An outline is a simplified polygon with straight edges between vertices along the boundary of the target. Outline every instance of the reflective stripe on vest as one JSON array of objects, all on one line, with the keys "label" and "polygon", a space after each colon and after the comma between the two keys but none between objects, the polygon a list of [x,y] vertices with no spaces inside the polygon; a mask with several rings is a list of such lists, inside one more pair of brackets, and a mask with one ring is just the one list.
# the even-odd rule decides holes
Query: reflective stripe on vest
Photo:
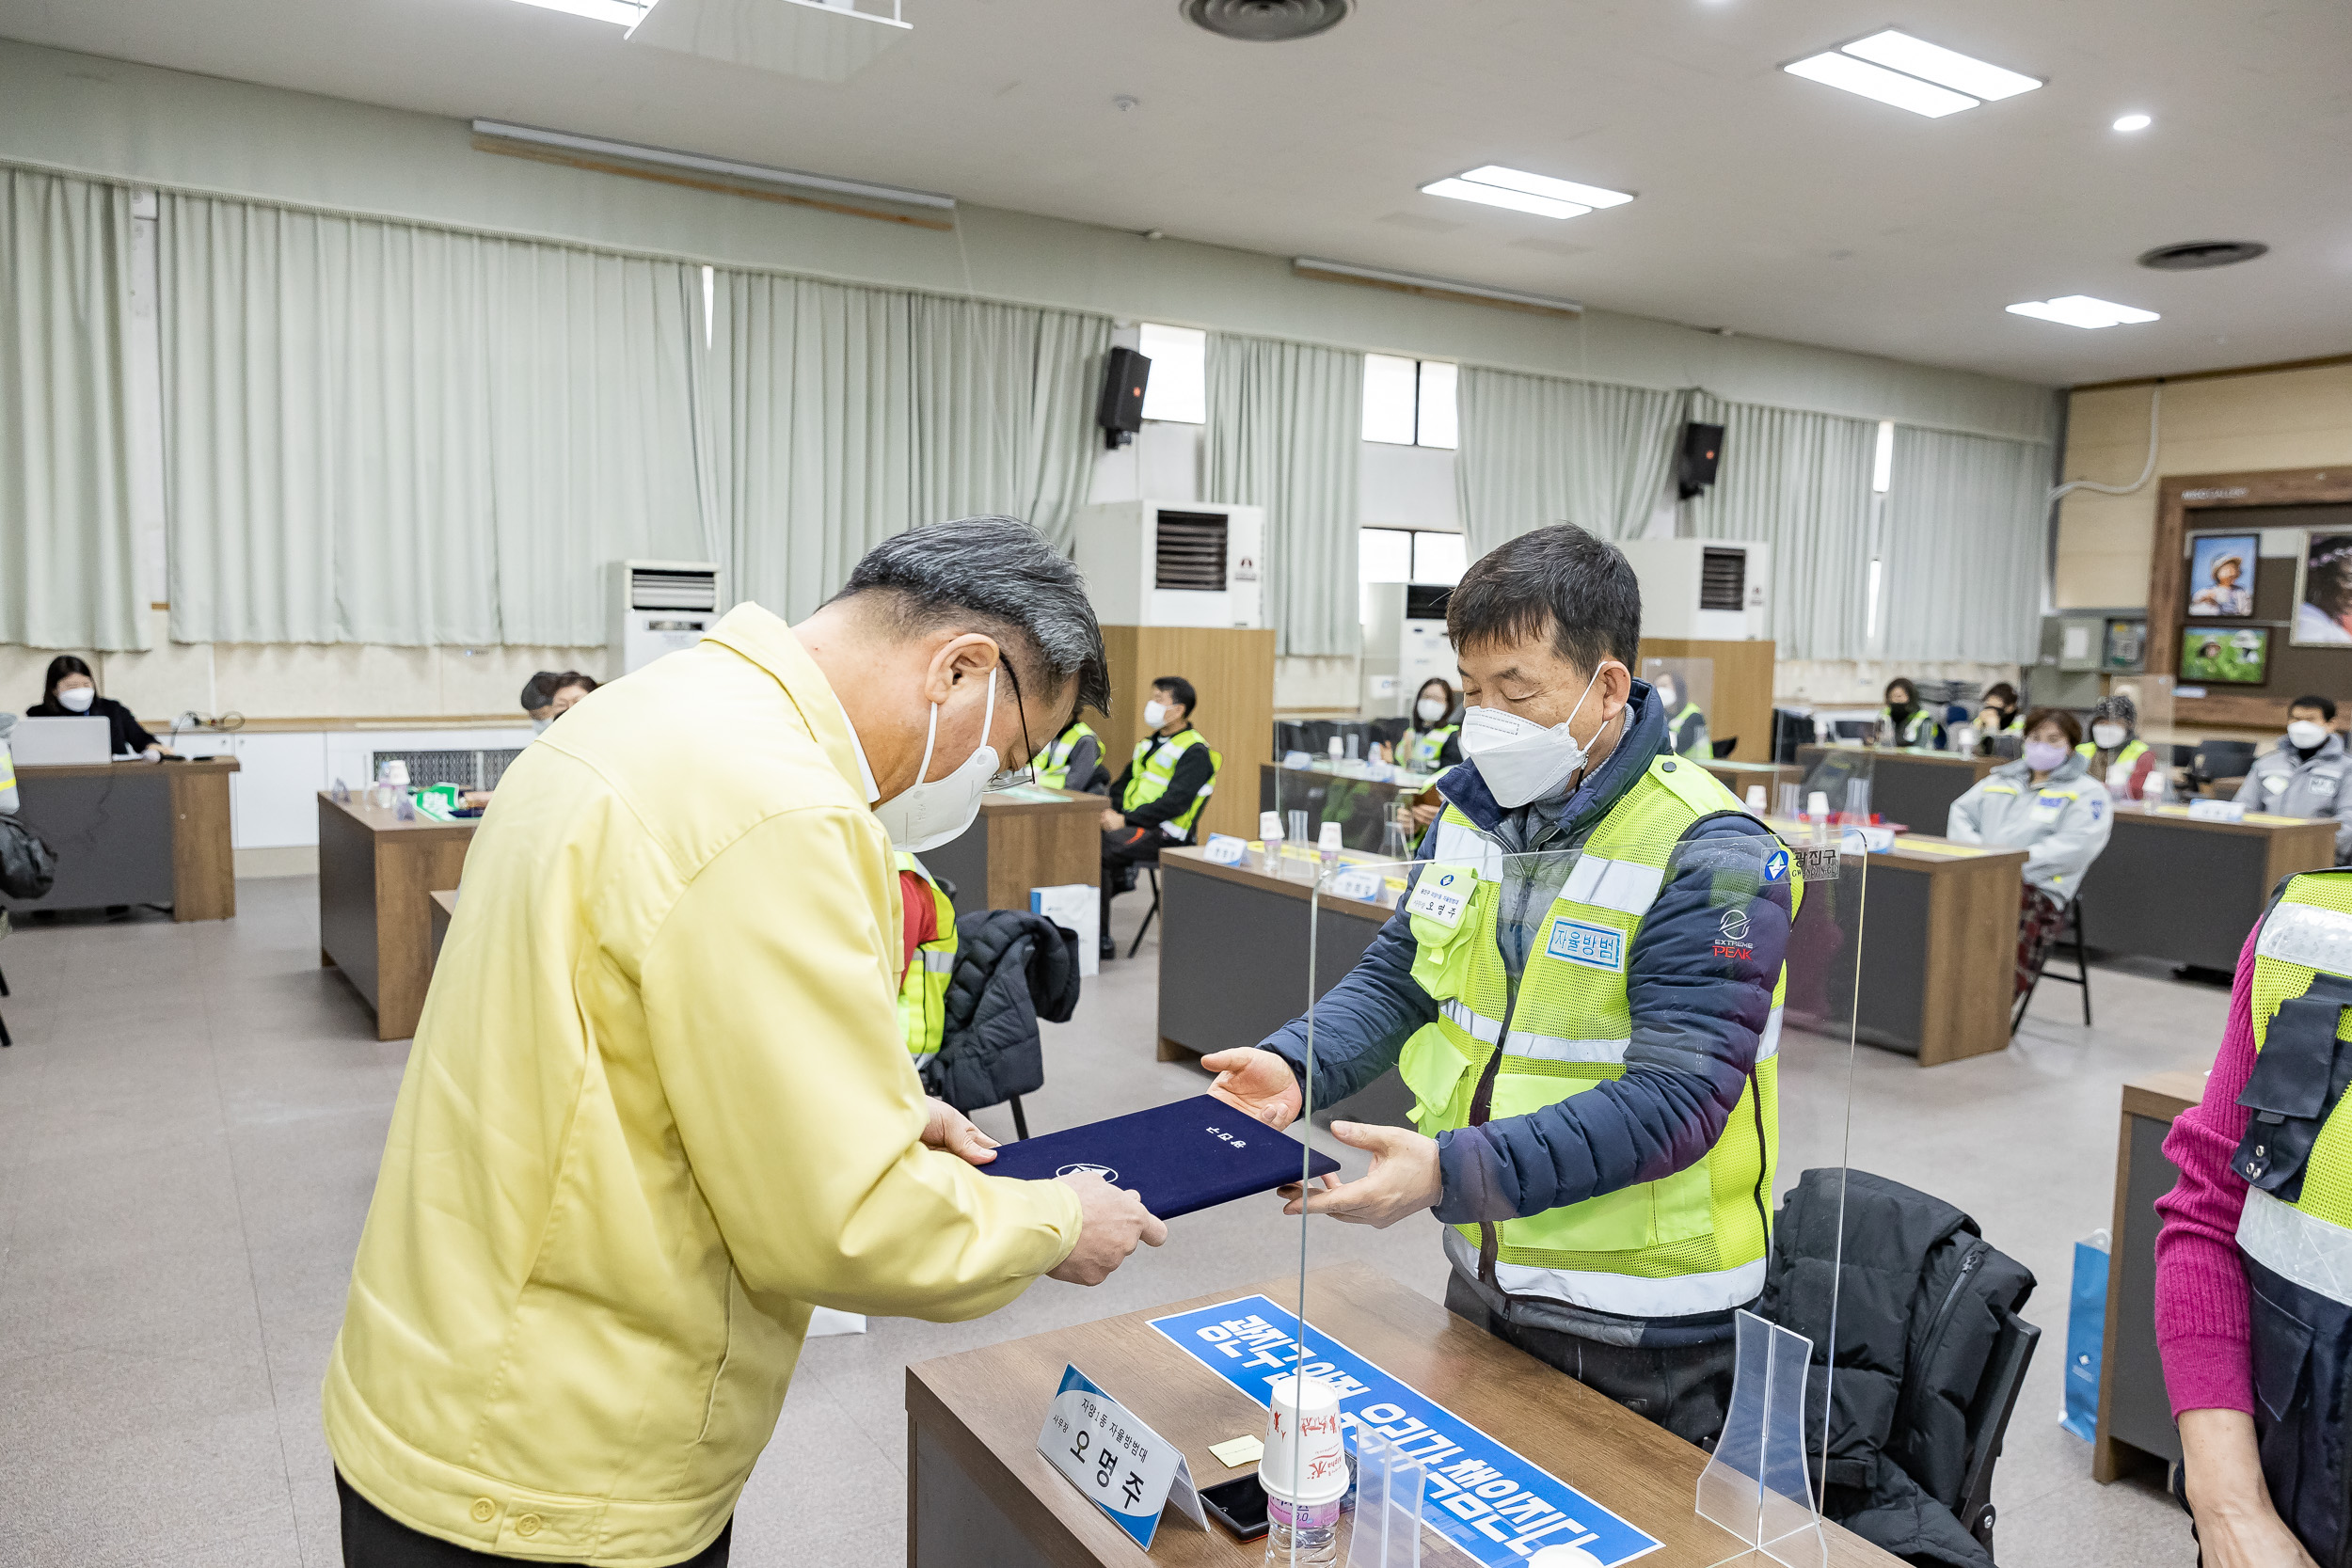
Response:
[{"label": "reflective stripe on vest", "polygon": [[[1209,746],[1198,732],[1188,728],[1170,737],[1151,736],[1137,743],[1132,758],[1134,768],[1119,806],[1122,812],[1132,811],[1163,796],[1170,785],[1177,762],[1193,748]],[[1221,768],[1221,755],[1210,747],[1212,766],[1210,780],[1199,790],[1184,811],[1162,826],[1179,836],[1188,832],[1212,795],[1216,775]]]},{"label": "reflective stripe on vest", "polygon": [[[1464,1127],[1487,1064],[1496,1067],[1487,1093],[1490,1120],[1533,1113],[1623,1074],[1631,1034],[1626,962],[1684,832],[1703,816],[1740,810],[1736,799],[1705,770],[1661,756],[1592,832],[1543,919],[1513,1002],[1496,934],[1506,854],[1451,804],[1439,817],[1423,877],[1451,870],[1468,893],[1454,927],[1414,914],[1415,978],[1438,1003],[1439,1019],[1408,1040],[1399,1069],[1417,1098],[1413,1115],[1424,1134]],[[1680,1316],[1745,1305],[1760,1291],[1767,1239],[1757,1193],[1769,1194],[1777,1155],[1777,1059],[1785,974],[1775,981],[1772,1007],[1748,1086],[1711,1149],[1676,1174],[1494,1227],[1495,1282],[1507,1291],[1633,1316]],[[1455,1227],[1448,1249],[1476,1259],[1484,1227]],[[1757,856],[1756,893],[1762,889],[1764,857]]]},{"label": "reflective stripe on vest", "polygon": [[[1926,707],[1922,706],[1915,710],[1909,721],[1901,726],[1898,738],[1900,744],[1906,747],[1919,745],[1921,727],[1934,723],[1933,718]],[[1891,707],[1882,707],[1880,719],[1890,727],[1894,727],[1896,723]]]},{"label": "reflective stripe on vest", "polygon": [[907,964],[898,999],[903,1040],[918,1066],[939,1052],[944,1037],[945,1001],[957,958],[958,941],[953,905],[925,867],[911,854],[900,850],[897,856],[898,869],[921,877],[932,896],[939,935],[919,946]]},{"label": "reflective stripe on vest", "polygon": [[[2109,765],[2110,768],[2129,769],[2137,759],[2148,752],[2149,747],[2142,741],[2134,739],[2127,742]],[[2098,750],[2094,742],[2085,741],[2074,748],[2075,753],[2087,759],[2095,759]]]},{"label": "reflective stripe on vest", "polygon": [[1459,733],[1459,724],[1444,724],[1426,731],[1415,732],[1411,736],[1404,762],[1411,770],[1424,773],[1434,771],[1441,765],[1442,754],[1447,739]]},{"label": "reflective stripe on vest", "polygon": [[1100,739],[1083,720],[1075,721],[1051,743],[1039,762],[1038,781],[1053,788],[1066,788],[1071,756],[1079,743],[1087,739],[1095,739],[1100,752]]}]

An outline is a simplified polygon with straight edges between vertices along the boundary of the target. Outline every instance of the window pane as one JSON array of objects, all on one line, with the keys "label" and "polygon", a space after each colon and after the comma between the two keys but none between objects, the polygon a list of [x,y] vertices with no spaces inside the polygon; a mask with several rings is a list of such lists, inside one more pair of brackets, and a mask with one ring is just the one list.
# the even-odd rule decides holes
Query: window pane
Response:
[{"label": "window pane", "polygon": [[1362,439],[1410,446],[1414,442],[1416,362],[1410,358],[1367,354],[1364,357]]},{"label": "window pane", "polygon": [[1412,535],[1412,582],[1451,585],[1458,582],[1466,567],[1465,537],[1461,534],[1416,531]]},{"label": "window pane", "polygon": [[1410,580],[1414,534],[1404,530],[1364,529],[1359,531],[1359,579],[1364,582],[1401,582]]},{"label": "window pane", "polygon": [[1139,350],[1152,363],[1142,412],[1146,420],[1196,423],[1205,423],[1205,333],[1200,330],[1145,323],[1141,325]]},{"label": "window pane", "polygon": [[1417,445],[1452,450],[1457,448],[1456,382],[1458,366],[1449,362],[1422,361],[1420,367],[1419,420]]},{"label": "window pane", "polygon": [[1894,427],[1892,421],[1881,421],[1878,427],[1874,465],[1873,489],[1881,494],[1890,489]]}]

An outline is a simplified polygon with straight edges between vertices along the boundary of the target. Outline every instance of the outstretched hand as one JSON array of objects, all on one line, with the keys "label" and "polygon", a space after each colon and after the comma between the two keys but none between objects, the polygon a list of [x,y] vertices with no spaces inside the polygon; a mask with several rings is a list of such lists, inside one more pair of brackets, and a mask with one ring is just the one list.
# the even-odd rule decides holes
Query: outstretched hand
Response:
[{"label": "outstretched hand", "polygon": [[1353,1182],[1337,1182],[1326,1175],[1320,1187],[1307,1192],[1296,1183],[1280,1188],[1287,1214],[1324,1213],[1348,1223],[1383,1227],[1437,1205],[1444,1189],[1436,1140],[1401,1128],[1341,1121],[1331,1124],[1332,1134],[1349,1147],[1369,1151],[1374,1157],[1368,1173]]},{"label": "outstretched hand", "polygon": [[1304,1099],[1289,1064],[1276,1053],[1256,1048],[1240,1048],[1204,1055],[1200,1065],[1217,1074],[1208,1093],[1278,1130],[1286,1127],[1298,1117]]},{"label": "outstretched hand", "polygon": [[961,1112],[935,1098],[928,1098],[930,1117],[920,1138],[925,1146],[953,1153],[976,1166],[993,1162],[998,1143],[981,1131]]}]

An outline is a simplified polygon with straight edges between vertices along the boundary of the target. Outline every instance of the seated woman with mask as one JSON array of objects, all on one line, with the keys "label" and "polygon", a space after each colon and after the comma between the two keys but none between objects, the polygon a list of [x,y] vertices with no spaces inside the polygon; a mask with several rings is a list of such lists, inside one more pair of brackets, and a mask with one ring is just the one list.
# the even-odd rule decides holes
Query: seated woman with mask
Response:
[{"label": "seated woman with mask", "polygon": [[27,709],[28,718],[103,718],[110,725],[110,753],[116,756],[143,756],[151,761],[177,754],[146,731],[124,705],[99,695],[89,664],[74,655],[59,655],[47,666],[42,701]]},{"label": "seated woman with mask", "polygon": [[2088,777],[2086,759],[2074,749],[2082,741],[2078,723],[2070,713],[2047,707],[2035,709],[2027,718],[2021,758],[1996,768],[1950,806],[1946,835],[1956,843],[2026,850],[2014,982],[2017,995],[2029,990],[2064,923],[2064,912],[2078,892],[2084,875],[2106,845],[2114,816],[2106,791]]},{"label": "seated woman with mask", "polygon": [[2112,798],[2137,801],[2143,797],[2149,777],[2157,770],[2157,752],[2137,736],[2137,705],[2129,696],[2117,694],[2101,699],[2092,709],[2089,739],[2075,748],[2077,754],[2085,758],[2090,776],[2103,782]]}]

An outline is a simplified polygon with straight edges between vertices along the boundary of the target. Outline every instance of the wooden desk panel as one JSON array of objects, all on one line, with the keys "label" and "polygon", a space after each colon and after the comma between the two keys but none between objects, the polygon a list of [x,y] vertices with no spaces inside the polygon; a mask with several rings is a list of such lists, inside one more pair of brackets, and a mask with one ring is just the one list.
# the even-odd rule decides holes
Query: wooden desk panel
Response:
[{"label": "wooden desk panel", "polygon": [[132,762],[20,767],[17,770],[24,822],[49,841],[59,857],[58,885],[42,900],[4,900],[13,911],[151,903],[167,905],[177,922],[233,918],[236,905],[229,775],[241,770],[235,758],[224,757],[156,763]]},{"label": "wooden desk panel", "polygon": [[1868,769],[1871,810],[1888,824],[1900,825],[1921,834],[1941,834],[1948,827],[1950,805],[2006,759],[1883,747],[1805,745],[1798,749],[1798,766],[1807,773],[1826,758],[1838,757],[1855,758]]},{"label": "wooden desk panel", "polygon": [[[1294,1275],[908,1366],[909,1568],[1025,1564],[1258,1568],[1266,1556],[1263,1541],[1238,1543],[1214,1523],[1207,1533],[1164,1524],[1149,1558],[1035,1450],[1035,1439],[1065,1365],[1075,1364],[1184,1454],[1197,1483],[1208,1487],[1244,1473],[1223,1466],[1207,1446],[1265,1428],[1265,1411],[1149,1327],[1149,1319],[1260,1292],[1295,1307],[1299,1283]],[[1664,1549],[1645,1562],[1704,1565],[1732,1557],[1739,1543],[1693,1512],[1704,1452],[1361,1264],[1316,1270],[1308,1278],[1307,1321],[1660,1540]],[[1885,1568],[1898,1560],[1833,1524],[1824,1528],[1830,1562],[1841,1568]]]},{"label": "wooden desk panel", "polygon": [[456,887],[476,824],[399,819],[392,809],[365,804],[358,794],[347,803],[319,792],[319,895],[321,963],[341,969],[376,1016],[378,1039],[397,1039],[413,1036],[431,978],[434,956],[431,904],[433,891]]},{"label": "wooden desk panel", "polygon": [[2097,1424],[2092,1459],[2093,1480],[2109,1482],[2145,1460],[2175,1464],[2183,1456],[2164,1382],[2153,1325],[2154,1241],[2161,1223],[2153,1203],[2172,1187],[2179,1174],[2160,1148],[2175,1117],[2202,1100],[2207,1073],[2200,1069],[2156,1072],[2125,1084],[2122,1089]]},{"label": "wooden desk panel", "polygon": [[1028,910],[1031,888],[1076,884],[1100,886],[1101,847],[1100,813],[1107,803],[1103,797],[1063,790],[1055,801],[1027,801],[998,793],[984,796],[979,818],[959,837],[920,856],[931,872],[955,885],[953,903],[959,916],[983,910]]},{"label": "wooden desk panel", "polygon": [[2335,823],[2326,820],[2213,822],[2191,819],[2180,806],[2152,814],[2127,810],[2117,813],[2108,845],[2086,876],[2081,896],[2084,938],[2090,947],[2225,972],[2233,971],[2240,949],[2280,880],[2289,874],[2333,865]]}]

